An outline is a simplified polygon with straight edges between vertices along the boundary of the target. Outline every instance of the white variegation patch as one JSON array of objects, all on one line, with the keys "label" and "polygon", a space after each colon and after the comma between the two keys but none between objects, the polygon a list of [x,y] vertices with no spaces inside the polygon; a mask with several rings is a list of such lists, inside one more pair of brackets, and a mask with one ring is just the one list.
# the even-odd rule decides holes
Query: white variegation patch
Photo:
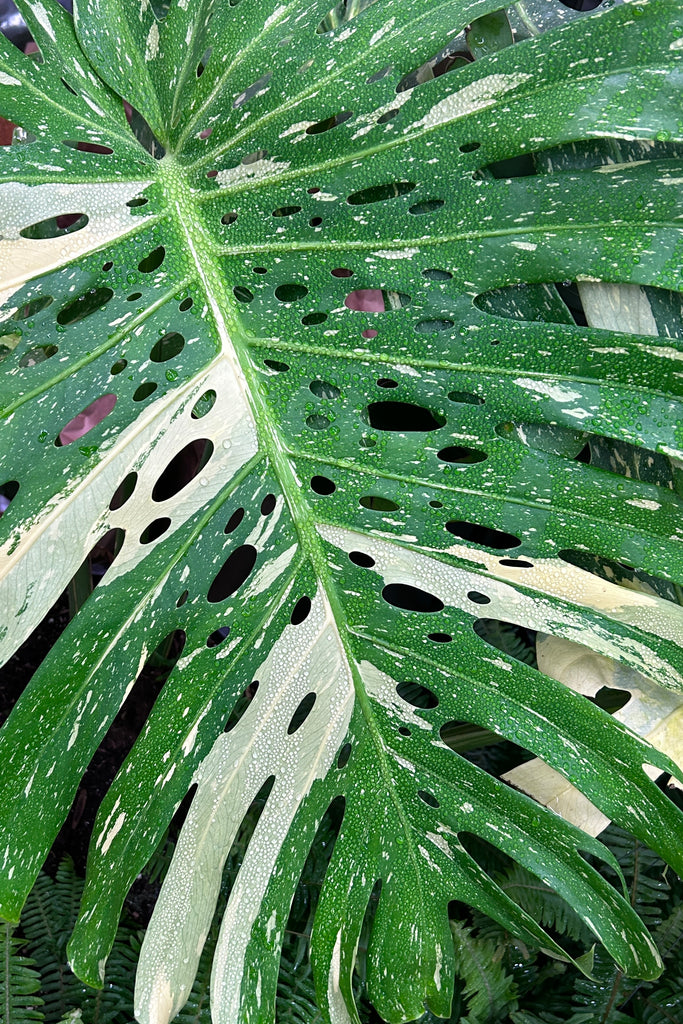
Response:
[{"label": "white variegation patch", "polygon": [[532,77],[529,73],[518,72],[510,74],[495,73],[478,80],[447,96],[434,105],[423,118],[409,126],[405,131],[410,132],[422,129],[429,129],[458,120],[472,113],[493,106],[502,95],[512,91]]},{"label": "white variegation patch", "polygon": [[[0,304],[6,302],[17,289],[35,275],[47,273],[140,227],[148,218],[134,215],[126,203],[140,193],[151,181],[142,180],[131,182],[94,183],[89,185],[51,183],[43,185],[29,185],[13,182],[0,184]],[[21,238],[20,232],[31,225],[53,217],[76,212],[86,214],[89,222],[81,229],[59,237],[40,239]]]},{"label": "white variegation patch", "polygon": [[[64,481],[64,487],[44,508],[9,536],[0,552],[3,572],[0,582],[0,604],[5,610],[6,634],[0,641],[0,658],[5,658],[29,635],[70,580],[94,544],[112,528],[120,527],[127,531],[122,548],[100,586],[107,586],[117,577],[130,571],[152,547],[138,542],[146,526],[160,515],[169,514],[172,523],[164,538],[180,528],[223,487],[258,451],[255,423],[228,360],[221,355],[205,373],[185,387],[149,404],[132,424],[119,435],[101,442],[98,463],[84,479],[80,476]],[[207,438],[214,443],[214,453],[200,475],[170,500],[167,514],[163,502],[152,502],[151,492],[161,472],[179,450],[196,438]],[[133,470],[138,476],[135,492],[121,511],[109,512],[108,505],[119,484]],[[211,388],[220,398],[206,416],[194,420],[190,414],[199,396]]]},{"label": "white variegation patch", "polygon": [[[538,664],[541,671],[587,697],[593,697],[603,686],[628,691],[632,698],[612,716],[670,757],[683,769],[683,697],[656,685],[640,673],[595,653],[580,645],[558,637],[544,636],[537,643]],[[609,824],[609,819],[561,775],[537,757],[513,769],[502,777],[590,834],[597,835]],[[653,779],[662,774],[660,769],[645,764],[644,771]]]},{"label": "white variegation patch", "polygon": [[[536,631],[552,633],[591,646],[596,652],[617,660],[623,660],[668,688],[683,691],[683,678],[674,666],[635,638],[614,637],[609,630],[587,621],[582,608],[595,608],[606,615],[679,643],[683,643],[683,609],[654,595],[642,594],[609,583],[559,560],[543,560],[540,570],[502,566],[499,559],[477,550],[476,560],[492,572],[538,592],[538,596],[524,593],[506,582],[448,564],[433,556],[397,545],[390,541],[331,526],[322,526],[317,529],[323,538],[346,553],[361,549],[376,561],[371,571],[380,574],[385,584],[402,583],[422,589],[436,596],[444,603],[472,614],[473,606],[467,595],[472,590],[484,592],[490,602],[486,607],[486,616],[515,623]],[[471,560],[475,553],[465,545],[455,545],[446,552]],[[543,592],[581,606],[575,612],[541,596]]]},{"label": "white variegation patch", "polygon": [[265,158],[251,163],[241,163],[234,167],[218,171],[215,179],[216,183],[223,187],[239,186],[249,182],[273,176],[288,169],[290,165],[290,161],[277,161],[269,158]]},{"label": "white variegation patch", "polygon": [[[352,673],[327,599],[318,591],[305,620],[297,626],[288,625],[255,674],[259,681],[258,693],[233,731],[220,736],[196,773],[197,789],[142,948],[135,993],[136,1018],[143,1024],[165,1024],[181,1009],[190,991],[217,900],[224,862],[248,807],[267,779],[274,775],[274,784],[251,840],[228,901],[215,954],[212,979],[212,1013],[214,1024],[236,1024],[240,1019],[241,986],[251,930],[260,913],[266,888],[280,856],[295,815],[315,780],[325,777],[347,732],[354,701]],[[290,736],[286,729],[301,700],[310,692],[316,693],[315,705],[301,726]],[[336,1024],[348,1023],[341,998],[335,998]]]}]

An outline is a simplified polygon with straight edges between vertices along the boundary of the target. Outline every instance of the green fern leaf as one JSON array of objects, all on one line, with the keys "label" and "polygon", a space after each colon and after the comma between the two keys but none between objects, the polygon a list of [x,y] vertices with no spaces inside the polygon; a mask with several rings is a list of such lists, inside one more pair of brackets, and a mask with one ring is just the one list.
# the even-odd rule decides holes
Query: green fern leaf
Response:
[{"label": "green fern leaf", "polygon": [[31,1024],[45,1020],[41,1009],[43,1001],[38,994],[40,987],[40,979],[32,959],[19,953],[24,941],[13,936],[13,928],[7,924],[0,924],[0,953],[2,968],[0,976],[0,1017],[4,1024]]},{"label": "green fern leaf", "polygon": [[465,981],[464,996],[466,1003],[466,1014],[462,1019],[464,1024],[494,1024],[504,1019],[504,1015],[517,1007],[516,991],[513,979],[508,975],[498,959],[496,946],[491,942],[474,937],[471,930],[452,921],[451,926],[455,948],[456,974]]}]

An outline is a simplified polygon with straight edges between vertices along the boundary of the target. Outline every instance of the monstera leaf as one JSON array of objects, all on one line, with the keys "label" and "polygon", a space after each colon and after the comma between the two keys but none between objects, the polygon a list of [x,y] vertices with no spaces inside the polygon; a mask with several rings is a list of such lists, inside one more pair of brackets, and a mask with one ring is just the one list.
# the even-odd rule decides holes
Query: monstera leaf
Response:
[{"label": "monstera leaf", "polygon": [[[18,128],[0,155],[2,518],[1,645],[6,658],[27,638],[94,549],[108,545],[110,567],[31,680],[0,735],[0,913],[15,922],[93,754],[153,651],[174,665],[144,728],[104,800],[93,835],[81,912],[69,949],[73,968],[85,981],[101,986],[123,899],[191,786],[197,786],[141,955],[135,1008],[140,1021],[167,1022],[187,998],[219,891],[223,864],[254,797],[268,793],[227,904],[213,965],[213,1019],[229,1024],[272,1021],[283,929],[306,855],[332,802],[344,812],[315,915],[311,954],[321,1012],[334,1024],[356,1021],[352,983],[357,944],[372,894],[379,892],[367,960],[368,995],[389,1022],[449,1013],[455,961],[447,910],[452,900],[486,911],[523,940],[562,956],[556,941],[504,894],[480,863],[481,840],[504,851],[567,898],[626,972],[649,979],[661,970],[654,944],[632,908],[594,867],[607,854],[601,843],[448,747],[454,723],[467,721],[515,742],[564,776],[598,808],[682,869],[681,818],[643,767],[674,773],[673,763],[600,707],[535,666],[535,633],[577,643],[672,690],[683,690],[681,499],[681,108],[682,8],[672,0],[632,0],[583,15],[556,0],[499,8],[486,0],[232,0],[79,0],[72,18],[52,0],[17,0],[39,52],[28,56],[3,39],[0,51],[0,112]],[[648,591],[627,585],[635,572],[654,581]]]}]

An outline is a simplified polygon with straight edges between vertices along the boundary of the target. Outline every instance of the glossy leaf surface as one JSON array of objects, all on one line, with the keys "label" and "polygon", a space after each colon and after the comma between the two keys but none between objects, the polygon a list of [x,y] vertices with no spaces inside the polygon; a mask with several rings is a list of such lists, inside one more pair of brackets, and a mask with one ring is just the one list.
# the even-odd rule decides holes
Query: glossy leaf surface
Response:
[{"label": "glossy leaf surface", "polygon": [[[449,724],[467,721],[513,741],[559,772],[601,810],[681,869],[681,818],[642,766],[676,773],[673,761],[503,642],[514,630],[574,641],[670,690],[681,691],[681,484],[680,317],[682,8],[673,0],[633,0],[581,16],[562,5],[517,4],[503,17],[491,0],[423,0],[172,2],[166,11],[116,0],[77,3],[74,21],[52,1],[19,4],[43,58],[39,62],[0,40],[0,112],[22,130],[0,154],[0,400],[2,407],[2,654],[6,659],[27,638],[103,536],[120,530],[114,562],[39,669],[0,734],[0,909],[15,922],[94,752],[153,651],[171,650],[175,663],[137,742],[103,802],[93,835],[85,894],[69,953],[77,975],[100,985],[123,899],[191,785],[198,786],[141,954],[135,1006],[139,1021],[166,1022],[187,999],[218,895],[222,867],[248,808],[265,783],[273,783],[225,911],[213,967],[212,1017],[228,1024],[273,1020],[281,938],[299,875],[326,809],[341,796],[345,810],[315,917],[312,957],[321,1010],[333,1024],[357,1021],[351,986],[357,943],[372,890],[381,883],[367,964],[370,997],[388,1022],[449,1013],[455,965],[447,905],[454,899],[488,912],[525,941],[562,955],[556,943],[493,882],[470,851],[472,834],[500,848],[566,897],[628,974],[656,977],[658,954],[636,913],[581,854],[607,855],[599,842],[471,763],[444,742]],[[647,592],[605,569],[609,562],[656,581]]]}]

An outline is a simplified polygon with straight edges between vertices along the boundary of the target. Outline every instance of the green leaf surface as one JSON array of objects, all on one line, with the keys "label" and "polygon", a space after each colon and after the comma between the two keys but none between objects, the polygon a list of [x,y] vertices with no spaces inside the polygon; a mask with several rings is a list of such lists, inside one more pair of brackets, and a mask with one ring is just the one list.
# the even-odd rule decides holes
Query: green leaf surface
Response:
[{"label": "green leaf surface", "polygon": [[[212,1019],[225,1024],[273,1021],[282,937],[305,860],[333,800],[343,799],[343,817],[314,917],[311,954],[320,1012],[332,1024],[358,1021],[352,989],[357,946],[372,893],[380,889],[366,962],[369,997],[387,1022],[450,1014],[455,962],[447,909],[454,899],[490,915],[522,940],[566,957],[560,945],[486,873],[471,847],[473,835],[501,849],[569,902],[626,973],[652,979],[662,969],[655,946],[632,906],[583,856],[616,863],[600,843],[476,766],[444,742],[460,721],[491,731],[539,757],[681,871],[681,816],[642,768],[678,773],[672,761],[499,640],[506,635],[562,637],[635,669],[663,688],[683,690],[683,615],[674,598],[683,577],[679,460],[683,457],[680,306],[683,10],[677,0],[634,0],[579,17],[564,7],[545,23],[528,4],[514,6],[528,33],[495,38],[467,62],[434,63],[431,77],[416,73],[470,27],[503,25],[491,0],[269,2],[78,3],[73,22],[53,0],[21,0],[42,58],[38,63],[4,42],[0,48],[0,113],[20,126],[24,140],[0,151],[1,491],[10,502],[0,521],[1,656],[9,658],[113,530],[110,567],[33,677],[0,734],[0,914],[15,922],[98,745],[151,658],[165,657],[168,677],[135,744],[102,803],[92,838],[86,885],[68,956],[81,979],[100,986],[124,898],[190,787],[197,787],[142,950],[136,990],[136,1017],[165,1024],[190,996],[220,890],[222,872],[254,797],[271,787],[225,908],[212,971]],[[610,559],[660,583],[646,592],[592,569]]]}]

